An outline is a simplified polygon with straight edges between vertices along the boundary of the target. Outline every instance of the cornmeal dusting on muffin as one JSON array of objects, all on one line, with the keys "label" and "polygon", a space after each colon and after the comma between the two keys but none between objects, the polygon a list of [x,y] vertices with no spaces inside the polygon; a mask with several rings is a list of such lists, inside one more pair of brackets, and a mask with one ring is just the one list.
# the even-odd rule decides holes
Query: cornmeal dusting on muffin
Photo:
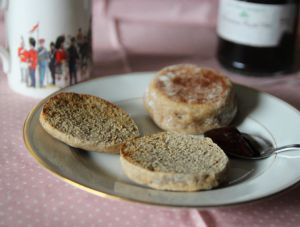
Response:
[{"label": "cornmeal dusting on muffin", "polygon": [[178,102],[183,102],[191,104],[194,104],[212,101],[223,95],[226,85],[223,78],[213,72],[209,70],[205,70],[197,69],[194,70],[190,69],[173,70],[170,66],[157,80],[156,85],[160,90],[164,94],[168,96],[172,100]]}]

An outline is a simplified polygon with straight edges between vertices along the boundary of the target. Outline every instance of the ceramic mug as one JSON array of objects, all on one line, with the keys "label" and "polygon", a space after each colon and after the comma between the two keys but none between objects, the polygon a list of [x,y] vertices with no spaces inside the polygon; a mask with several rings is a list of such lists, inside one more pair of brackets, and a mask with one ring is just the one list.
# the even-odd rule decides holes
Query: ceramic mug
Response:
[{"label": "ceramic mug", "polygon": [[0,6],[4,13],[7,42],[7,48],[0,47],[0,53],[3,63],[3,69],[8,78],[9,86],[15,91],[22,94],[34,97],[44,97],[63,87],[71,85],[88,78],[90,74],[91,60],[91,0],[0,0]]}]

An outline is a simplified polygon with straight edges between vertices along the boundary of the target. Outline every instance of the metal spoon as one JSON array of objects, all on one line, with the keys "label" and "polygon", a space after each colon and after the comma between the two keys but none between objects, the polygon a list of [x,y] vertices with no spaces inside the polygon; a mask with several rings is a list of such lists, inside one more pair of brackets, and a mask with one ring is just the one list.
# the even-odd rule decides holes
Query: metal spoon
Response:
[{"label": "metal spoon", "polygon": [[272,143],[269,141],[265,139],[258,136],[250,135],[245,133],[241,133],[247,141],[248,141],[249,145],[259,153],[259,156],[254,156],[252,157],[244,155],[234,153],[230,152],[228,153],[233,157],[238,157],[236,158],[255,160],[267,158],[274,154],[278,154],[279,153],[296,149],[300,149],[300,144],[293,144],[277,147],[273,147]]}]

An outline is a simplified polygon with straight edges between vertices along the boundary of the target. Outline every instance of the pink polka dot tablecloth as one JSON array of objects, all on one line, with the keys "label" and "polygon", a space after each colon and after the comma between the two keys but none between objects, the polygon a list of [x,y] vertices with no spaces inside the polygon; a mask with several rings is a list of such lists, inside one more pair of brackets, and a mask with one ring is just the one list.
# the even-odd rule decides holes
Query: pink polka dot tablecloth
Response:
[{"label": "pink polka dot tablecloth", "polygon": [[[102,226],[115,227],[120,226],[163,227],[168,226],[172,227],[233,226],[300,226],[300,186],[296,187],[278,195],[252,203],[229,207],[202,209],[204,210],[189,209],[165,208],[103,198],[88,193],[72,186],[54,176],[38,164],[25,148],[22,137],[23,124],[26,117],[39,100],[22,96],[11,91],[8,87],[6,78],[1,70],[0,77],[0,226]],[[214,29],[209,24],[199,42],[204,54],[175,57],[165,56],[158,58],[158,51],[149,55],[141,55],[146,51],[155,49],[148,46],[146,50],[131,43],[126,47],[123,39],[127,34],[140,31],[135,27],[120,27],[118,31],[123,35],[119,36],[111,33],[114,22],[120,21],[125,5],[118,6],[118,1],[99,1],[94,1],[94,38],[94,69],[93,76],[134,71],[156,70],[164,65],[182,62],[190,62],[216,68],[228,74],[235,81],[268,92],[281,98],[300,109],[300,74],[296,73],[289,75],[270,78],[258,78],[246,77],[227,72],[219,66],[214,57],[216,42]],[[214,16],[215,10],[208,4],[216,4],[217,1],[210,1],[202,0],[207,10],[211,9],[210,15]],[[109,6],[110,2],[115,10],[106,14],[100,13]],[[126,18],[125,22],[138,18],[141,14],[134,14],[134,18]],[[193,19],[186,17],[187,22]],[[112,35],[113,42],[109,43]],[[193,38],[194,42],[198,34]]]}]

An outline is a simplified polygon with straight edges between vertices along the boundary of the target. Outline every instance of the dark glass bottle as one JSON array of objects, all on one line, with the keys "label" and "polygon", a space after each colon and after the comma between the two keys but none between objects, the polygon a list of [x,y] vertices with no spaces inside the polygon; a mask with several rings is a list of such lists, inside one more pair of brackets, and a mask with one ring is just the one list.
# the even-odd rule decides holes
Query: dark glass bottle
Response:
[{"label": "dark glass bottle", "polygon": [[224,67],[237,70],[254,75],[272,74],[291,70],[293,66],[295,41],[297,32],[298,0],[220,0],[220,4],[217,31],[219,39],[217,57],[219,61]]}]

